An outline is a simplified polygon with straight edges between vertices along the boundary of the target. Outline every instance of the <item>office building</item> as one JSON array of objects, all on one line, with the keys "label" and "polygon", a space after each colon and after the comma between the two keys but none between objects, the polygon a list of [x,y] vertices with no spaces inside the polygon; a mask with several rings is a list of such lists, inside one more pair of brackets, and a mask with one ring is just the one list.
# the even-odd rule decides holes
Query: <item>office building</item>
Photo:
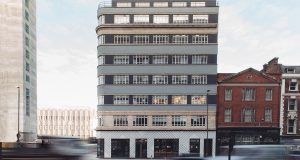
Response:
[{"label": "office building", "polygon": [[[17,142],[18,125],[19,127],[20,135],[20,141],[25,141],[30,142],[36,140],[36,110],[37,106],[36,103],[37,99],[36,92],[37,89],[36,84],[36,0],[0,0],[0,7],[0,66],[0,142]],[[20,109],[18,114],[18,104]],[[19,126],[18,124],[18,116],[19,114]]]},{"label": "office building", "polygon": [[218,40],[218,14],[219,8],[215,0],[113,0],[109,2],[103,2],[99,6],[97,19],[99,23],[96,32],[98,36],[98,77],[99,81],[98,88],[98,125],[97,129],[98,147],[98,157],[111,158],[160,158],[177,156],[184,153],[192,153],[202,157],[215,155],[216,131],[216,92]]}]

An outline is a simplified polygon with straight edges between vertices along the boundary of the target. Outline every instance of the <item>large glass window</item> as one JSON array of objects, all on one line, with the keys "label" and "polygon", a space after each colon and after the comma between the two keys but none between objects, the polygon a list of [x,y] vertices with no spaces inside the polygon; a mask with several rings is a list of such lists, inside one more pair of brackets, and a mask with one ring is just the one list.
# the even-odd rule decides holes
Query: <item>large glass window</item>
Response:
[{"label": "large glass window", "polygon": [[149,36],[147,35],[135,35],[134,38],[134,43],[137,44],[148,44],[149,42]]},{"label": "large glass window", "polygon": [[207,96],[205,95],[201,95],[197,96],[191,96],[191,103],[194,104],[206,104],[207,100]]},{"label": "large glass window", "polygon": [[172,104],[187,104],[187,96],[172,96]]},{"label": "large glass window", "polygon": [[117,2],[116,6],[119,7],[131,7],[132,6],[131,2]]},{"label": "large glass window", "polygon": [[153,79],[152,84],[168,84],[168,76],[166,75],[154,75],[152,79]]},{"label": "large glass window", "polygon": [[172,64],[188,64],[188,56],[186,55],[175,55],[177,56],[172,56]]},{"label": "large glass window", "polygon": [[129,56],[114,56],[114,64],[129,64]]},{"label": "large glass window", "polygon": [[208,15],[193,15],[193,23],[202,23],[203,24],[208,23]]},{"label": "large glass window", "polygon": [[177,76],[172,76],[172,84],[188,84],[188,76],[181,76],[175,75]]},{"label": "large glass window", "polygon": [[173,38],[173,43],[180,44],[187,44],[188,42],[188,35],[174,35]]},{"label": "large glass window", "polygon": [[193,35],[192,38],[192,43],[197,44],[207,44],[208,42],[208,35]]},{"label": "large glass window", "polygon": [[266,101],[272,101],[272,89],[266,89],[265,98]]},{"label": "large glass window", "polygon": [[158,24],[164,24],[169,23],[169,15],[154,15],[153,18],[153,23]]},{"label": "large glass window", "polygon": [[147,120],[147,116],[143,115],[139,115],[137,116],[133,116],[133,126],[147,126],[148,121]]},{"label": "large glass window", "polygon": [[288,99],[288,110],[291,111],[296,111],[297,110],[296,105],[296,99],[292,98],[290,99]]},{"label": "large glass window", "polygon": [[141,105],[148,104],[148,96],[133,96],[133,104],[137,105]]},{"label": "large glass window", "polygon": [[168,56],[153,56],[153,64],[168,64]]},{"label": "large glass window", "polygon": [[168,104],[168,96],[156,95],[154,96],[152,96],[152,104],[156,104],[163,105]]},{"label": "large glass window", "polygon": [[128,35],[115,35],[114,38],[114,44],[129,44],[130,42],[130,36]]},{"label": "large glass window", "polygon": [[149,64],[149,56],[133,56],[133,64]]},{"label": "large glass window", "polygon": [[191,2],[191,7],[202,7],[206,6],[206,3],[204,2]]},{"label": "large glass window", "polygon": [[192,58],[192,64],[207,64],[208,61],[208,57],[207,56],[199,55],[193,55]]},{"label": "large glass window", "polygon": [[152,126],[166,126],[167,124],[167,116],[163,115],[153,115],[152,118]]},{"label": "large glass window", "polygon": [[114,15],[114,23],[117,24],[129,24],[130,22],[130,16],[128,15]]},{"label": "large glass window", "polygon": [[114,104],[129,104],[129,96],[114,96],[114,98],[113,101],[114,99]]},{"label": "large glass window", "polygon": [[264,121],[267,122],[272,122],[272,109],[270,108],[266,108],[265,110]]},{"label": "large glass window", "polygon": [[225,91],[225,98],[224,96],[225,101],[231,101],[232,99],[232,89],[230,88],[226,88]]},{"label": "large glass window", "polygon": [[251,108],[244,108],[242,111],[242,122],[255,122],[255,110]]},{"label": "large glass window", "polygon": [[186,7],[187,6],[187,2],[173,2],[172,5],[172,7]]},{"label": "large glass window", "polygon": [[154,35],[153,38],[153,43],[156,44],[165,44],[169,43],[169,36],[167,35]]},{"label": "large glass window", "polygon": [[140,75],[134,75],[133,78],[133,84],[148,84],[148,76]]},{"label": "large glass window", "polygon": [[115,115],[114,117],[113,115],[114,122],[114,126],[128,126],[128,121],[127,116],[121,115]]},{"label": "large glass window", "polygon": [[192,116],[191,119],[191,126],[206,126],[206,116],[200,115],[196,115],[198,116]]},{"label": "large glass window", "polygon": [[231,122],[232,114],[231,116],[232,112],[231,108],[226,108],[224,111],[224,122]]},{"label": "large glass window", "polygon": [[255,100],[255,91],[257,91],[253,88],[244,88],[243,90],[242,88],[243,100],[246,101],[251,101]]},{"label": "large glass window", "polygon": [[181,116],[175,115],[177,116],[172,116],[172,126],[186,126],[186,122],[187,120],[186,116]]},{"label": "large glass window", "polygon": [[154,2],[153,5],[155,7],[168,7],[168,2]]},{"label": "large glass window", "polygon": [[140,24],[144,24],[149,23],[149,15],[134,15],[134,23]]},{"label": "large glass window", "polygon": [[189,23],[189,16],[187,15],[173,15],[173,23],[178,24],[185,24]]},{"label": "large glass window", "polygon": [[207,75],[193,75],[192,78],[192,84],[201,84],[199,85],[203,84],[207,84]]},{"label": "large glass window", "polygon": [[150,7],[150,3],[148,2],[136,2],[135,5],[135,7]]},{"label": "large glass window", "polygon": [[116,76],[114,76],[113,80],[114,78],[114,84],[129,84],[129,76],[121,75],[118,76],[117,74]]}]

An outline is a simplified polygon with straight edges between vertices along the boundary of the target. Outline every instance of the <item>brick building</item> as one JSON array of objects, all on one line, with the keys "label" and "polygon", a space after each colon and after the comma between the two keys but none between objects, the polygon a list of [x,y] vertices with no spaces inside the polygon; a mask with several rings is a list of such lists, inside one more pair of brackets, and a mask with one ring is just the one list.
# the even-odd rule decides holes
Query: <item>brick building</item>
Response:
[{"label": "brick building", "polygon": [[217,106],[218,104],[217,113],[217,145],[227,145],[230,137],[234,137],[235,144],[274,144],[279,143],[279,134],[280,130],[279,125],[280,90],[280,76],[276,77],[256,70],[252,68],[250,68],[235,74],[218,74],[218,95]]}]

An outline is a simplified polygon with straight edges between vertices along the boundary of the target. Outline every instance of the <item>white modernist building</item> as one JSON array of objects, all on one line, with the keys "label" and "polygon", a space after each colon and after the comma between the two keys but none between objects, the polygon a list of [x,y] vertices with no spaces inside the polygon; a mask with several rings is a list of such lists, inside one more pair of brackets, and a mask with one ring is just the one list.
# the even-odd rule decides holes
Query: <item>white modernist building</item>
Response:
[{"label": "white modernist building", "polygon": [[111,158],[158,158],[173,157],[185,153],[191,153],[201,157],[215,156],[216,132],[216,123],[215,119],[216,113],[217,69],[218,37],[218,14],[219,8],[215,0],[113,0],[109,3],[100,3],[98,11],[99,26],[95,29],[98,36],[98,77],[99,81],[98,88],[98,115],[99,123],[97,128],[98,148],[98,157]]},{"label": "white modernist building", "polygon": [[[0,0],[0,142],[17,142],[18,125],[19,127],[20,137],[20,141],[25,141],[30,142],[36,140],[36,111],[37,107],[36,102],[36,89],[37,91],[36,82],[36,0]],[[18,123],[18,103],[20,107],[19,115],[19,126]]]},{"label": "white modernist building", "polygon": [[95,130],[97,121],[96,114],[96,110],[90,109],[67,109],[62,107],[62,108],[57,109],[53,108],[46,108],[38,109],[38,135],[42,135],[63,136],[70,136],[79,137],[82,139],[86,139],[97,136],[96,135]]}]

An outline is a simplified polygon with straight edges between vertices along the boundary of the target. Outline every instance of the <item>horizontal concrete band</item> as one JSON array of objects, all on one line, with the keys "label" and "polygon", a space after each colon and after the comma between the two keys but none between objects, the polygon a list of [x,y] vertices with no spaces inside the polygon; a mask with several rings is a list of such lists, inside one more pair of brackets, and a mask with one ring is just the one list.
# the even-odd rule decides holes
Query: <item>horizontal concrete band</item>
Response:
[{"label": "horizontal concrete band", "polygon": [[[185,112],[194,111],[206,111],[206,105],[138,105],[118,106],[110,105],[100,106],[99,104],[98,109],[100,111],[175,111],[173,110],[180,111],[187,111]],[[210,104],[209,105],[208,110],[211,111],[216,111],[216,105]]]}]

